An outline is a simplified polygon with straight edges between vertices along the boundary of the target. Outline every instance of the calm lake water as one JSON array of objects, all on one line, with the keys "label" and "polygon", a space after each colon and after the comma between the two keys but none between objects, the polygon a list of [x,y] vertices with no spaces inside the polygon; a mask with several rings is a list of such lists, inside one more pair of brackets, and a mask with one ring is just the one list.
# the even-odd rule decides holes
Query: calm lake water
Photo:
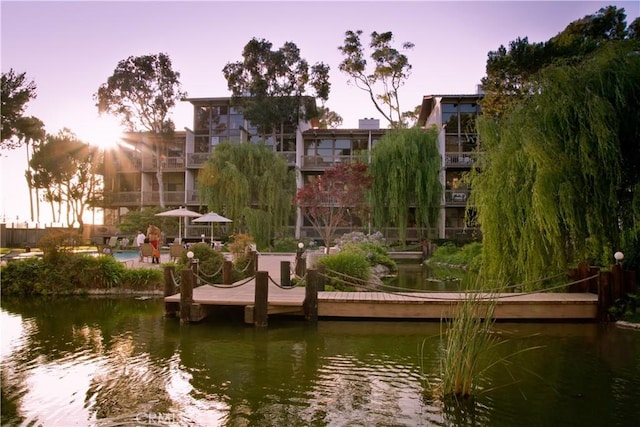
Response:
[{"label": "calm lake water", "polygon": [[430,384],[438,384],[439,322],[343,321],[320,320],[316,325],[297,319],[270,318],[267,329],[244,325],[235,313],[225,312],[201,323],[181,325],[178,319],[163,317],[163,299],[137,300],[133,298],[43,298],[24,300],[1,298],[1,349],[2,425],[65,426],[167,425],[184,426],[535,426],[636,426],[640,412],[640,331],[619,328],[611,324],[550,324],[500,323],[495,326],[496,337],[504,341],[489,358],[494,360],[537,345],[543,348],[523,352],[483,373],[477,398],[462,403],[444,402],[432,396]]}]

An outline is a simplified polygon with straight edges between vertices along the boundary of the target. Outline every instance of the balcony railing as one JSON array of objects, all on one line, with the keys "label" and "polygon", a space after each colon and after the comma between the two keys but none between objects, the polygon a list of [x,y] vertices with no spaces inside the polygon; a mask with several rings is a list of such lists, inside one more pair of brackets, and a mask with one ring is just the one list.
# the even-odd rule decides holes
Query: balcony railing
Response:
[{"label": "balcony railing", "polygon": [[111,202],[116,205],[129,206],[139,206],[141,201],[141,191],[133,191],[131,192],[115,192],[111,193]]},{"label": "balcony railing", "polygon": [[[179,157],[167,157],[162,159],[161,167],[165,171],[177,171],[185,169],[185,158],[181,156]],[[153,171],[157,170],[158,163],[156,157],[143,157],[142,162],[142,169],[145,171]]]},{"label": "balcony railing", "polygon": [[[164,191],[163,194],[165,203],[169,205],[179,205],[184,204],[185,192],[183,191]],[[143,205],[151,205],[149,204],[157,205],[159,202],[159,191],[146,191],[142,193],[143,197]]]},{"label": "balcony railing", "polygon": [[450,167],[471,167],[475,163],[476,153],[472,152],[446,152],[445,155],[445,166]]},{"label": "balcony railing", "polygon": [[285,158],[289,166],[295,166],[296,162],[296,153],[295,151],[293,152],[277,152],[277,154]]},{"label": "balcony railing", "polygon": [[192,168],[201,168],[209,157],[210,153],[206,152],[208,153],[189,153],[187,156],[187,167]]},{"label": "balcony railing", "polygon": [[480,240],[481,236],[481,232],[479,228],[463,227],[445,227],[445,238],[455,240]]},{"label": "balcony railing", "polygon": [[453,190],[445,190],[445,204],[449,206],[466,206],[467,202],[470,192],[468,189],[457,189]]},{"label": "balcony railing", "polygon": [[302,156],[302,168],[309,170],[321,170],[333,167],[334,166],[339,163],[347,163],[354,162],[359,159],[358,157],[349,155],[321,156]]}]

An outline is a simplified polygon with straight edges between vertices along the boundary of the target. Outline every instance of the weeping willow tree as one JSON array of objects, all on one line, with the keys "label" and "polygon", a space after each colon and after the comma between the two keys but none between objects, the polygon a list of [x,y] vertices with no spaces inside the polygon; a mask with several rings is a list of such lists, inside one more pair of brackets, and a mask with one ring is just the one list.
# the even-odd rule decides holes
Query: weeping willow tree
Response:
[{"label": "weeping willow tree", "polygon": [[207,205],[209,210],[221,213],[234,221],[234,225],[251,234],[259,246],[263,247],[286,226],[293,212],[292,200],[295,193],[295,177],[288,167],[286,160],[274,152],[272,148],[263,144],[223,142],[217,146],[197,177],[202,199]]},{"label": "weeping willow tree", "polygon": [[415,206],[415,226],[422,232],[436,226],[438,220],[442,191],[442,185],[439,179],[441,159],[438,149],[438,136],[436,128],[425,131],[419,128],[391,130],[373,148],[370,172],[374,179],[371,193],[373,209],[373,223],[376,228],[397,227],[399,231],[399,240],[405,241],[410,219],[410,207]]},{"label": "weeping willow tree", "polygon": [[505,278],[513,282],[527,282],[564,272],[569,264],[585,260],[600,265],[612,262],[612,254],[625,243],[638,242],[640,213],[638,192],[640,152],[640,46],[636,40],[606,44],[578,65],[556,65],[542,69],[539,92],[500,119],[479,117],[478,127],[483,153],[479,169],[469,177],[473,189],[471,203],[476,210],[483,237],[484,273],[491,277]]}]

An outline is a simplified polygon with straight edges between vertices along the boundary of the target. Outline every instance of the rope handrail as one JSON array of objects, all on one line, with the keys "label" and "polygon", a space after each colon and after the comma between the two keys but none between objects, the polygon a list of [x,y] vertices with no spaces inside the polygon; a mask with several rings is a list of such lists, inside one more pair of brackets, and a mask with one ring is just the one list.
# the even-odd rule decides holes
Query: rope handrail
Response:
[{"label": "rope handrail", "polygon": [[[346,284],[351,284],[354,286],[362,286],[362,279],[350,276],[344,273],[339,272],[335,270],[327,269],[326,268],[324,277],[327,277],[326,272],[330,272],[333,274],[347,278],[347,280],[340,280]],[[521,287],[528,284],[550,280],[565,274],[566,273],[558,273],[558,274],[535,280],[516,285],[506,285],[509,288]],[[470,290],[464,292],[482,292],[487,293],[498,292],[506,287],[498,287],[484,290]],[[386,288],[400,290],[415,291],[415,289],[409,288],[396,287],[389,285],[382,284],[380,287],[376,286],[376,291],[380,288]],[[431,290],[428,292],[439,293],[447,293],[452,291]],[[348,282],[349,278],[354,282]],[[562,285],[562,287],[567,286],[570,284]],[[556,289],[554,288],[545,288],[548,289]]]},{"label": "rope handrail", "polygon": [[[468,290],[465,292],[498,292],[506,287],[507,288],[515,288],[534,283],[541,282],[553,279],[561,276],[566,273],[560,273],[555,275],[527,282],[523,282],[522,284],[512,285],[507,285],[503,287],[490,288],[485,290]],[[388,285],[383,283],[380,288],[392,289],[400,291],[404,290],[411,291],[415,291],[415,289],[413,288],[395,287],[397,286]],[[440,290],[429,290],[429,292],[438,293],[448,293],[452,291]]]},{"label": "rope handrail", "polygon": [[180,287],[180,283],[181,281],[180,276],[176,276],[175,271],[174,269],[170,269],[171,277],[173,284],[176,288],[178,288]]},{"label": "rope handrail", "polygon": [[226,285],[228,284],[216,284],[210,283],[211,286],[218,288],[234,288],[242,286],[248,283],[252,280],[255,279],[255,275],[250,277],[246,278],[246,280],[232,284]]},{"label": "rope handrail", "polygon": [[201,275],[205,277],[213,277],[217,275],[222,271],[224,263],[221,263],[217,271],[211,274],[208,274],[202,271],[200,264],[198,263],[197,267],[198,275]]},{"label": "rope handrail", "polygon": [[295,288],[297,286],[292,285],[287,287],[285,287],[275,281],[271,276],[272,275],[268,275],[269,281],[279,288],[281,289],[288,290]]},{"label": "rope handrail", "polygon": [[[490,296],[473,298],[477,300],[488,300],[512,298],[527,295],[539,293],[543,293],[569,286],[596,278],[600,274],[595,274],[595,275],[557,286],[534,291],[523,292]],[[457,301],[460,299],[444,298],[440,298],[432,296],[426,296],[422,294],[416,293],[385,292],[360,283],[356,283],[348,282],[344,280],[332,277],[332,279],[354,287],[360,289],[385,293],[392,295],[432,300],[453,301]],[[473,292],[472,294],[491,293],[495,294],[495,292],[481,291]],[[439,292],[434,292],[428,291],[427,293],[431,294],[433,293],[437,294]],[[457,293],[471,293],[464,291],[460,291]],[[342,275],[345,274],[335,272]]]}]

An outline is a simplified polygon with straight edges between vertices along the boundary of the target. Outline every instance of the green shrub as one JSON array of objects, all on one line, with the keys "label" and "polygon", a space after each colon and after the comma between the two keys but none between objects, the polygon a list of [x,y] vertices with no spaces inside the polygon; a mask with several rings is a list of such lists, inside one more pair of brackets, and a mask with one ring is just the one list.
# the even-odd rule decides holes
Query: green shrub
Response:
[{"label": "green shrub", "polygon": [[274,241],[272,251],[280,253],[292,253],[298,251],[298,245],[297,247],[299,241],[291,237],[284,237],[286,238],[279,239]]},{"label": "green shrub", "polygon": [[122,277],[123,287],[129,289],[143,291],[141,290],[148,291],[162,289],[164,281],[163,271],[158,269],[148,268],[137,268],[135,269],[126,269]]},{"label": "green shrub", "polygon": [[352,251],[342,252],[342,251],[335,254],[322,257],[318,260],[318,264],[325,267],[326,280],[326,284],[331,286],[337,290],[346,291],[354,291],[356,286],[366,284],[370,277],[370,264],[366,258],[360,254]]},{"label": "green shrub", "polygon": [[439,263],[459,266],[467,268],[474,271],[478,271],[480,268],[482,260],[482,244],[478,242],[473,242],[460,247],[452,242],[447,242],[437,248],[433,255],[428,260],[429,263]]},{"label": "green shrub", "polygon": [[397,272],[397,264],[389,256],[389,248],[385,240],[379,232],[373,234],[367,235],[361,232],[352,232],[343,235],[341,238],[337,239],[337,245],[339,248],[340,252],[353,252],[365,257],[371,266],[380,265],[384,265],[392,272]]},{"label": "green shrub", "polygon": [[[213,283],[217,283],[221,282],[222,276],[222,268],[225,258],[221,252],[215,250],[205,243],[198,243],[191,246],[188,250],[194,253],[194,259],[198,259],[200,275],[206,282]],[[187,251],[184,251],[176,268],[176,272],[178,272],[188,264]]]}]

